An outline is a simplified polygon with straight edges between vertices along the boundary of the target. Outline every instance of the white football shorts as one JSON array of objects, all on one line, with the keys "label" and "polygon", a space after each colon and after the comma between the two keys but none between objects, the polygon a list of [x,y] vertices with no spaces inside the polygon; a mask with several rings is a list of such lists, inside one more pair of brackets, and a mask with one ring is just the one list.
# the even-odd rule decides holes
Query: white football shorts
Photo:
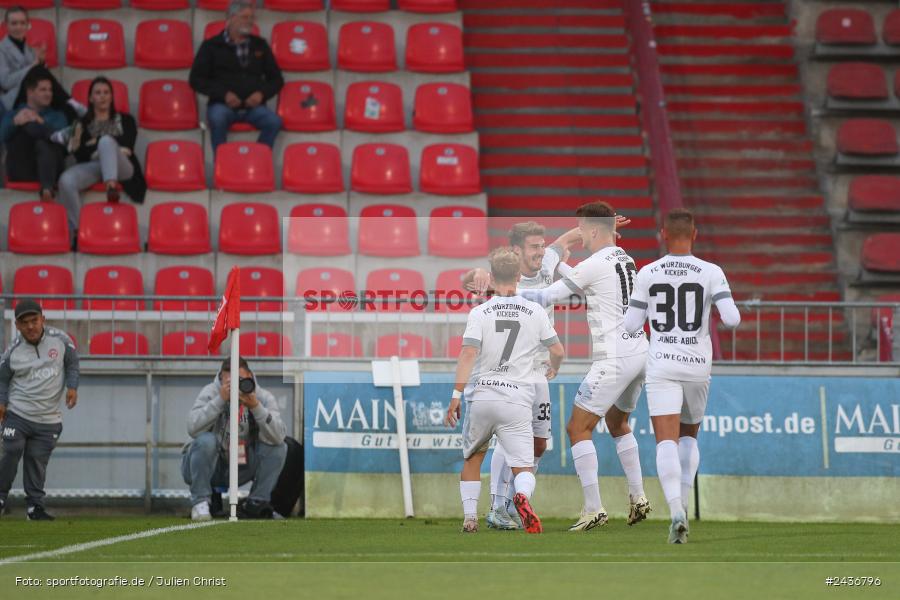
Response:
[{"label": "white football shorts", "polygon": [[577,407],[603,418],[614,404],[623,413],[630,413],[635,410],[644,381],[646,354],[634,355],[636,356],[611,358],[594,362],[577,390],[574,403]]},{"label": "white football shorts", "polygon": [[702,420],[706,410],[710,382],[659,380],[653,380],[646,383],[649,413],[651,417],[676,414],[680,414],[680,422],[686,424],[699,424]]},{"label": "white football shorts", "polygon": [[528,407],[497,400],[499,401],[485,401],[467,402],[463,428],[463,455],[466,460],[476,453],[487,451],[492,436],[496,435],[506,454],[506,461],[509,466],[519,468],[532,467],[534,463],[534,446],[531,422],[531,412]]}]

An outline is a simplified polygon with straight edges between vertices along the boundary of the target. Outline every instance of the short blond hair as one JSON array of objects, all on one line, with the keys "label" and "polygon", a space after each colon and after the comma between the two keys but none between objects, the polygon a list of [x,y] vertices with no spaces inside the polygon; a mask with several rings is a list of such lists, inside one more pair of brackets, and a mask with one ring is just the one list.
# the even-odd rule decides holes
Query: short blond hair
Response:
[{"label": "short blond hair", "polygon": [[499,283],[513,283],[517,281],[520,274],[520,261],[519,257],[515,252],[512,247],[506,246],[494,249],[491,253],[489,259],[491,267],[491,273],[495,281]]},{"label": "short blond hair", "polygon": [[534,221],[528,221],[513,225],[509,232],[509,242],[510,246],[524,247],[525,239],[530,236],[539,236],[543,237],[545,234],[545,227]]}]

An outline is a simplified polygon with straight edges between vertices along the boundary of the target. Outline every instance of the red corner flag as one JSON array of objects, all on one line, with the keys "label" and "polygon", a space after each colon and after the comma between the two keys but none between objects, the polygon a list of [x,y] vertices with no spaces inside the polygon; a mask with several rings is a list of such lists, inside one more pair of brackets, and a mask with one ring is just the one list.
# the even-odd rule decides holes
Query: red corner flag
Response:
[{"label": "red corner flag", "polygon": [[226,338],[229,331],[240,327],[240,267],[234,266],[229,273],[226,285],[226,289],[211,332],[208,348],[214,354]]}]

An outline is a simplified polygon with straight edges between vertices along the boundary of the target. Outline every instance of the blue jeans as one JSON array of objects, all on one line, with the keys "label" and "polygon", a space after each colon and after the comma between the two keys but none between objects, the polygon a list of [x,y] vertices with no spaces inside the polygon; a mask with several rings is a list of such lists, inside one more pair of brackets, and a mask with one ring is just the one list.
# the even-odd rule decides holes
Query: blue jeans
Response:
[{"label": "blue jeans", "polygon": [[[182,474],[185,482],[190,486],[192,506],[203,501],[209,501],[213,487],[228,486],[228,464],[227,457],[220,461],[218,440],[214,432],[203,432],[196,437],[182,457]],[[276,446],[258,442],[248,448],[247,464],[239,466],[238,477],[240,486],[252,480],[253,484],[249,495],[250,499],[268,502],[280,475],[287,452],[287,447],[284,442]]]},{"label": "blue jeans", "polygon": [[207,108],[207,116],[211,145],[214,152],[220,144],[227,140],[227,133],[231,125],[236,122],[247,122],[260,131],[257,141],[273,147],[277,136],[282,126],[281,118],[263,105],[258,106],[252,109],[232,109],[223,103],[210,103]]}]

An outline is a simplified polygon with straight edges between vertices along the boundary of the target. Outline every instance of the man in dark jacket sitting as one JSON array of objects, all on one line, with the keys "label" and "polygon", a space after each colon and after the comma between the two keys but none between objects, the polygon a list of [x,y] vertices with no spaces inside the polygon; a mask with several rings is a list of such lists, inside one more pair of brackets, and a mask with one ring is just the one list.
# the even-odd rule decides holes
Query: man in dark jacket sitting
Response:
[{"label": "man in dark jacket sitting", "polygon": [[272,147],[282,124],[280,117],[265,106],[266,101],[278,94],[284,82],[280,69],[268,44],[264,39],[252,34],[255,19],[253,3],[248,0],[233,0],[228,7],[226,25],[222,33],[203,42],[198,51],[191,69],[189,81],[195,91],[208,97],[207,118],[213,151],[226,140],[228,128],[235,122],[246,122],[260,130],[258,141]]}]

